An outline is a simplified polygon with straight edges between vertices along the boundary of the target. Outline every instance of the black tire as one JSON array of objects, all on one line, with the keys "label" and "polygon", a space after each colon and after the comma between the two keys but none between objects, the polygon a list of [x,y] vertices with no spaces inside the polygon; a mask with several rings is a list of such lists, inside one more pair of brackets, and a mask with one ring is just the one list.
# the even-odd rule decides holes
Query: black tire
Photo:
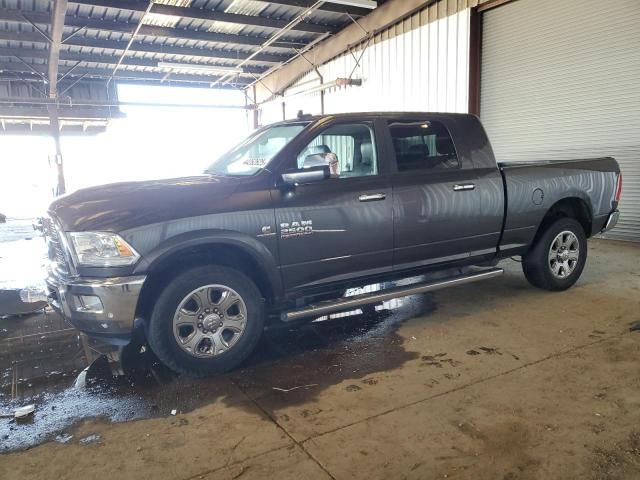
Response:
[{"label": "black tire", "polygon": [[[190,269],[182,273],[168,283],[159,294],[151,315],[148,328],[148,341],[153,351],[164,365],[177,372],[193,376],[203,376],[227,372],[242,363],[253,351],[263,332],[265,315],[264,303],[260,292],[253,282],[243,273],[228,267],[210,265]],[[234,290],[240,296],[246,307],[246,323],[244,331],[236,343],[225,352],[206,358],[199,358],[184,351],[174,336],[173,327],[173,317],[179,305],[188,294],[204,285],[225,285]]]},{"label": "black tire", "polygon": [[[582,225],[573,218],[560,218],[549,224],[538,238],[536,242],[527,254],[523,257],[522,266],[526,278],[535,287],[552,291],[563,291],[574,285],[580,276],[586,263],[587,255],[587,240]],[[549,259],[549,254],[552,244],[558,235],[563,232],[572,232],[577,239],[579,247],[577,261],[572,271],[562,279],[553,274]]]}]

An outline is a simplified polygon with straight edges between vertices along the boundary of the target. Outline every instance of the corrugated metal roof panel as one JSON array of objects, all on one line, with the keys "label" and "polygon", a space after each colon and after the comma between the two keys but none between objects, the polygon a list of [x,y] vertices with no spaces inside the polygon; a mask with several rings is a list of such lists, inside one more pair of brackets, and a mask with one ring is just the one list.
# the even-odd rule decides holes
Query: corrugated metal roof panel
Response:
[{"label": "corrugated metal roof panel", "polygon": [[207,31],[210,32],[215,32],[235,34],[239,34],[243,30],[245,26],[241,24],[233,23],[228,23],[224,22],[214,21],[210,25]]},{"label": "corrugated metal roof panel", "polygon": [[177,25],[181,18],[180,16],[168,15],[152,13],[148,13],[144,18],[144,24],[149,25],[167,27],[173,28]]},{"label": "corrugated metal roof panel", "polygon": [[36,50],[42,52],[47,51],[45,44],[37,44],[8,40],[2,40],[0,43],[0,48],[11,49],[31,49]]},{"label": "corrugated metal roof panel", "polygon": [[248,0],[233,0],[231,4],[225,8],[225,11],[229,13],[243,14],[246,15],[259,15],[266,8],[268,4],[264,2],[260,1]]},{"label": "corrugated metal roof panel", "polygon": [[155,3],[160,4],[175,6],[183,7],[187,7],[191,6],[191,0],[155,0]]},{"label": "corrugated metal roof panel", "polygon": [[3,21],[5,22],[0,22],[0,30],[8,32],[35,32],[37,33],[35,29],[29,24]]},{"label": "corrugated metal roof panel", "polygon": [[50,4],[50,0],[5,0],[1,2],[1,3],[4,8],[15,9],[36,10],[39,11],[49,11]]},{"label": "corrugated metal roof panel", "polygon": [[[303,7],[252,0],[156,0],[156,3],[178,7],[171,15],[151,14],[144,18],[144,25],[167,28],[175,31],[156,31],[161,34],[180,35],[182,31],[220,33],[256,39],[254,45],[153,35],[137,35],[132,48],[125,57],[130,61],[121,65],[122,72],[153,72],[156,79],[163,72],[154,62],[168,61],[209,65],[232,66],[245,59],[278,30],[274,27],[199,19],[199,9],[278,20],[280,24],[290,21],[303,11]],[[65,79],[69,81],[90,69],[96,70],[95,75],[108,75],[132,37],[132,33],[143,17],[147,2],[140,0],[135,4],[122,4],[132,9],[96,6],[69,2],[67,10],[68,23],[64,30],[64,36],[74,33],[74,38],[61,46],[62,58],[60,65],[66,70],[75,65],[85,54],[91,61],[83,60],[76,72]],[[0,22],[0,29],[4,34],[0,46],[7,55],[7,49],[19,49],[29,63],[44,71],[47,59],[47,41],[29,23]],[[271,46],[260,53],[264,61],[252,60],[247,65],[256,68],[270,68],[281,59],[286,60],[294,54],[294,47],[300,47],[318,37],[319,33],[291,30],[280,39],[278,47]],[[0,0],[0,8],[39,13],[36,20],[41,29],[48,33],[51,27],[46,23],[49,16],[41,13],[51,11],[51,0]],[[321,25],[341,26],[350,21],[345,14],[317,10],[304,21]],[[176,48],[190,51],[176,53],[148,52],[138,51],[147,45],[155,50]],[[25,34],[20,42],[11,40],[12,32]],[[179,8],[190,8],[189,17],[179,16]],[[18,61],[5,54],[2,60],[16,65]],[[212,50],[232,58],[217,58]],[[84,20],[91,25],[80,30]],[[29,49],[38,51],[29,57]],[[107,47],[101,47],[101,41],[106,43]],[[104,21],[104,29],[98,23]],[[137,66],[134,59],[140,59]]]}]

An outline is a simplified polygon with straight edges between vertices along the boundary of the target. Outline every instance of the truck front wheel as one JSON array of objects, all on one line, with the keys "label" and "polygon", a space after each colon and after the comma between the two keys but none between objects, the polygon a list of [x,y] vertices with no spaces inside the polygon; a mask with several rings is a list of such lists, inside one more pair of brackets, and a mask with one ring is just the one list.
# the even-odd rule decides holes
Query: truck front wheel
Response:
[{"label": "truck front wheel", "polygon": [[581,274],[585,265],[587,256],[587,241],[582,225],[573,218],[561,218],[548,225],[529,252],[523,258],[522,267],[527,280],[536,287],[552,291],[559,291],[568,289],[577,281]]},{"label": "truck front wheel", "polygon": [[248,357],[255,347],[262,333],[264,324],[264,307],[261,294],[253,282],[241,272],[227,267],[210,265],[190,269],[182,273],[168,283],[160,293],[153,308],[148,328],[148,341],[153,351],[166,366],[177,372],[197,376],[220,373],[233,369]]}]

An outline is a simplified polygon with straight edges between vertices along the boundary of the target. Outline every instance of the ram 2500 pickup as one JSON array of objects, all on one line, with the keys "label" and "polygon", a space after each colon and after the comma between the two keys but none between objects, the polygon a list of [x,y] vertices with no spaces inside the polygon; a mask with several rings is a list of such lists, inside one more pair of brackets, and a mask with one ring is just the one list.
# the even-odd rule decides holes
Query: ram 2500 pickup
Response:
[{"label": "ram 2500 pickup", "polygon": [[[476,116],[460,114],[402,113],[361,113],[298,118],[264,127],[213,163],[201,176],[155,181],[122,183],[84,189],[54,200],[43,223],[52,262],[47,283],[51,303],[77,329],[107,341],[125,344],[140,331],[153,351],[169,368],[192,375],[227,371],[242,362],[256,346],[267,320],[287,322],[370,305],[384,300],[493,277],[502,273],[498,260],[521,255],[524,274],[533,286],[553,291],[566,290],[578,280],[587,259],[587,239],[616,225],[622,180],[617,162],[612,158],[530,163],[497,163],[483,127]],[[417,276],[422,280],[369,293],[345,297],[346,289],[373,283],[392,285],[394,280]]]}]

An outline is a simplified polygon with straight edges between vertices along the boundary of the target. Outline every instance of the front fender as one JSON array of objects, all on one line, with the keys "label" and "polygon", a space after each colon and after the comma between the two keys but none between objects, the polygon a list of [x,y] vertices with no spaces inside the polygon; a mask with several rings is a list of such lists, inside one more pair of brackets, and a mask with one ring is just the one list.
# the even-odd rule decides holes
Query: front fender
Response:
[{"label": "front fender", "polygon": [[174,254],[182,250],[205,245],[225,245],[239,248],[256,262],[267,276],[276,298],[282,297],[283,289],[282,282],[276,260],[270,250],[261,242],[254,237],[243,233],[226,230],[209,229],[183,233],[169,238],[150,251],[145,254],[134,270],[134,274],[145,274],[162,263]]}]

